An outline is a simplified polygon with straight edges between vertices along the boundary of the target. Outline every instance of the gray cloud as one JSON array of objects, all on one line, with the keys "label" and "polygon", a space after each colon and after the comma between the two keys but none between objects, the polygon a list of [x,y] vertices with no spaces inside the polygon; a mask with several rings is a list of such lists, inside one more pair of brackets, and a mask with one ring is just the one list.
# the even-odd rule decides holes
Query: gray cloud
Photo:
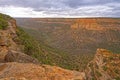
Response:
[{"label": "gray cloud", "polygon": [[[27,8],[31,8],[33,11],[34,12],[38,13],[41,12],[46,15],[55,15],[60,16],[58,15],[63,16],[94,16],[111,17],[120,17],[120,0],[0,0],[0,7],[12,6],[17,7]],[[33,14],[32,11],[31,14]]]}]

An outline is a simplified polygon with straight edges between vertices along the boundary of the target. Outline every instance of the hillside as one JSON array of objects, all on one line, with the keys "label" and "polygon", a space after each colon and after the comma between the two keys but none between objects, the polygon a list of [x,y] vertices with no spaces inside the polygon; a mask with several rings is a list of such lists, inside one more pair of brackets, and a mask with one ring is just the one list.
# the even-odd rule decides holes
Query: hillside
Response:
[{"label": "hillside", "polygon": [[[46,47],[46,46],[42,44],[40,47],[40,44],[21,29],[16,26],[16,21],[12,18],[8,19],[5,20],[4,17],[0,18],[4,20],[7,24],[5,27],[5,29],[0,29],[0,80],[109,80],[114,80],[112,79],[119,80],[120,78],[120,58],[120,54],[116,54],[104,49],[97,49],[96,53],[93,60],[88,63],[88,64],[82,72],[80,72],[73,70],[74,71],[65,69],[55,66],[52,66],[44,64],[42,64],[42,60],[40,56],[46,56],[50,57],[54,58],[51,56],[49,56],[52,54],[50,53],[55,52],[54,49]],[[58,53],[53,53],[53,55],[55,58],[55,54],[60,56],[60,52],[58,55]],[[0,14],[0,16],[7,16],[8,15]],[[46,55],[49,53],[47,53],[48,52],[51,54],[49,55]],[[61,53],[62,56],[65,53]],[[48,60],[50,59],[45,59],[45,58],[43,59]],[[0,25],[4,25],[2,24],[0,23]],[[36,52],[40,52],[39,54]],[[35,58],[36,56],[37,58],[37,59]],[[63,60],[63,58],[60,59]],[[39,48],[41,49],[36,49]],[[48,51],[52,51],[50,52]],[[46,54],[44,53],[46,52]],[[64,56],[66,56],[65,54]],[[40,58],[38,58],[39,56]],[[68,57],[68,54],[67,55]],[[69,57],[68,58],[69,60]]]}]

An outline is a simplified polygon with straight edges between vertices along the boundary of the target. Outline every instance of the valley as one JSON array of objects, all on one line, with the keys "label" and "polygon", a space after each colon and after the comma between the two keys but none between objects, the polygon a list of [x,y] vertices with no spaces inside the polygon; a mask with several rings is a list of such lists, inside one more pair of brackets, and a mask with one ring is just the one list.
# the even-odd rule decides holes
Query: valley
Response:
[{"label": "valley", "polygon": [[[41,19],[37,18],[39,19],[17,19],[18,25],[22,27],[27,29],[28,33],[32,35],[34,37],[39,41],[45,43],[45,44],[50,46],[51,47],[56,48],[60,50],[75,54],[84,53],[92,53],[98,48],[105,48],[115,52],[120,52],[120,51],[115,48],[114,47],[114,46],[118,46],[119,49],[120,39],[120,20],[119,18],[114,19],[110,18],[98,18],[74,19],[55,19],[57,18],[49,19],[50,18]],[[32,31],[29,31],[30,30]]]},{"label": "valley", "polygon": [[[58,65],[64,68],[81,71],[84,71],[84,69],[90,60],[92,60],[95,52],[97,48],[102,48],[107,49],[115,53],[120,53],[120,19],[118,18],[80,18],[82,19],[76,18],[23,18],[19,19],[15,19],[17,20],[17,24],[23,29],[30,35],[34,38],[43,46],[42,48],[45,54],[43,54],[47,59],[47,64],[56,65]],[[41,61],[44,63],[46,63],[46,61]]]}]

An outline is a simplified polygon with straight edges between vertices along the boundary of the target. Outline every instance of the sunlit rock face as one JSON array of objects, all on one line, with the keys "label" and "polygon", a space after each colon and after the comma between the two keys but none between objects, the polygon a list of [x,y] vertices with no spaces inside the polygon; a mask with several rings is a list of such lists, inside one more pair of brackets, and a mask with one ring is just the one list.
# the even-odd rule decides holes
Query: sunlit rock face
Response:
[{"label": "sunlit rock face", "polygon": [[87,76],[86,74],[88,80],[94,79],[99,80],[109,80],[107,79],[113,80],[111,79],[119,80],[120,78],[120,54],[114,54],[111,52],[107,50],[103,49],[97,49],[94,59],[89,63],[87,67],[86,72]]}]

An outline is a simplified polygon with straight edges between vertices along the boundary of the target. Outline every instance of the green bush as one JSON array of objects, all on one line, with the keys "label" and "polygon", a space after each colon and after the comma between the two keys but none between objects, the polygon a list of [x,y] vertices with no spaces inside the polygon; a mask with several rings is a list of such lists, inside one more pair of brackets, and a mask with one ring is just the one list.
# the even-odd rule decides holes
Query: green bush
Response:
[{"label": "green bush", "polygon": [[6,29],[8,25],[8,22],[5,20],[0,18],[0,29]]},{"label": "green bush", "polygon": [[9,20],[13,18],[8,15],[0,13],[0,19]]},{"label": "green bush", "polygon": [[8,21],[13,18],[10,17],[10,16],[0,13],[0,29],[4,29],[3,30],[7,28],[8,24]]}]

